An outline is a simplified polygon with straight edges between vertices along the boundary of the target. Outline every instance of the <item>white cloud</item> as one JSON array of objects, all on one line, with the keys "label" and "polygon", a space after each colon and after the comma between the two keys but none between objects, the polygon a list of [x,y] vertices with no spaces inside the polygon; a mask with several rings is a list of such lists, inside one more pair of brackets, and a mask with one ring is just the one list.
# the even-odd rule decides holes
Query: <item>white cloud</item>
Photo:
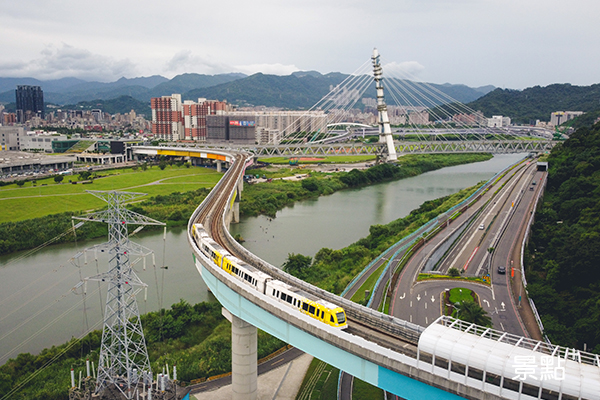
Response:
[{"label": "white cloud", "polygon": [[260,72],[265,74],[278,75],[289,75],[294,72],[301,70],[294,65],[286,65],[279,63],[273,64],[261,64],[239,65],[234,67],[235,72],[241,72],[245,74],[250,75]]},{"label": "white cloud", "polygon": [[41,52],[41,57],[26,62],[14,60],[0,63],[0,76],[9,77],[35,77],[42,80],[58,79],[66,77],[72,77],[93,80],[113,81],[123,76],[130,76],[135,75],[135,65],[127,59],[117,59],[93,53],[85,49],[77,48],[65,43],[59,48],[48,44]]},{"label": "white cloud", "polygon": [[388,74],[395,77],[407,78],[409,79],[417,77],[419,74],[425,70],[425,67],[416,61],[407,61],[405,62],[391,62],[383,65],[384,76]]},{"label": "white cloud", "polygon": [[177,53],[168,61],[166,63],[163,70],[168,74],[172,75],[173,74],[188,73],[192,72],[212,75],[213,74],[227,73],[231,72],[232,68],[225,64],[213,61],[193,54],[191,50],[182,50]]}]

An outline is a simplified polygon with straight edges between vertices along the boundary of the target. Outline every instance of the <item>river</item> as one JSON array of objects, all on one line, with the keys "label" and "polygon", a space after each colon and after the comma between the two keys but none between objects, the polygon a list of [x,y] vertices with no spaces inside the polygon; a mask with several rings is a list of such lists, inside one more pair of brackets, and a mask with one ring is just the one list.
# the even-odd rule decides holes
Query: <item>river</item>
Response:
[{"label": "river", "polygon": [[[405,216],[425,201],[451,194],[489,178],[505,167],[521,159],[524,155],[499,155],[489,161],[441,169],[403,180],[343,191],[314,200],[300,202],[278,212],[275,219],[262,216],[246,218],[231,227],[232,234],[240,233],[246,240],[244,246],[262,258],[277,266],[283,264],[289,252],[312,256],[323,247],[335,249],[344,247],[367,235],[370,225],[383,224]],[[101,326],[103,306],[102,302],[106,296],[106,287],[90,281],[85,298],[71,290],[83,277],[93,276],[106,271],[107,259],[100,256],[97,263],[93,253],[87,253],[87,265],[82,257],[78,267],[69,260],[83,249],[104,241],[97,240],[83,243],[49,246],[23,259],[24,252],[0,257],[0,358],[0,364],[22,352],[38,353],[43,348],[62,343],[81,334],[89,327]],[[192,304],[213,299],[193,265],[191,253],[183,227],[168,230],[165,242],[161,231],[140,232],[131,240],[155,251],[156,267],[152,262],[152,257],[147,257],[145,271],[141,260],[134,266],[141,279],[148,284],[147,302],[142,291],[137,297],[141,313],[168,307],[182,298]]]}]

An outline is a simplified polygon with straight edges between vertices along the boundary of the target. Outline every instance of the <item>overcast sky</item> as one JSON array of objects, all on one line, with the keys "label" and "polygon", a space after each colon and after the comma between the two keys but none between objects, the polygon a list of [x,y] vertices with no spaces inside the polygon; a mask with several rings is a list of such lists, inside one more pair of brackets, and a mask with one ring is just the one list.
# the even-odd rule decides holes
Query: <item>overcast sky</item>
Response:
[{"label": "overcast sky", "polygon": [[185,72],[211,74],[233,72],[287,75],[298,70],[352,73],[370,58],[373,47],[378,47],[384,67],[389,63],[404,67],[421,80],[434,83],[465,84],[474,87],[486,85],[518,89],[555,83],[586,85],[600,82],[600,0],[358,0],[223,0],[217,1],[193,0],[104,0],[100,2],[81,0],[0,0],[0,77],[32,77],[43,80],[70,77],[109,82],[122,77],[161,75],[169,78]]}]

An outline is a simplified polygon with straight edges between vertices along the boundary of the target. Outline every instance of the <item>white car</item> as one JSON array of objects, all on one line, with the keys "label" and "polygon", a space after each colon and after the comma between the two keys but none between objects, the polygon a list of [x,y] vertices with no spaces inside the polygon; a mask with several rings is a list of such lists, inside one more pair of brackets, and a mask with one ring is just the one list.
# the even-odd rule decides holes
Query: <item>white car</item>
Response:
[{"label": "white car", "polygon": [[480,224],[479,227],[480,230],[484,230],[485,228],[484,224]]}]

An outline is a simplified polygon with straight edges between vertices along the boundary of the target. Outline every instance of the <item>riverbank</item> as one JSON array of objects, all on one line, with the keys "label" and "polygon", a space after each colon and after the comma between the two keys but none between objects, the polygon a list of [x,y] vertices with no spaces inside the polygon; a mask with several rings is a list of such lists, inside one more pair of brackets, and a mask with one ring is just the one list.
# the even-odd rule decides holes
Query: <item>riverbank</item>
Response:
[{"label": "riverbank", "polygon": [[[444,167],[488,160],[493,156],[489,154],[450,154],[446,155],[409,155],[402,157],[400,166],[385,164],[373,166],[363,171],[354,169],[349,172],[311,172],[311,177],[297,181],[278,179],[298,173],[306,174],[306,169],[301,170],[275,167],[255,170],[251,171],[273,180],[269,183],[245,186],[240,207],[240,216],[265,215],[274,217],[277,211],[300,200],[312,199],[344,189],[366,186],[376,183],[401,179]],[[107,227],[100,224],[85,224],[74,233],[70,231],[72,216],[81,214],[79,206],[64,213],[44,215],[37,218],[0,223],[0,256],[51,244],[73,242],[107,236]],[[190,176],[175,176],[175,171],[166,171],[173,186],[177,188],[186,188],[191,183],[202,188],[193,191],[177,192],[171,186],[168,192],[164,188],[157,190],[159,194],[146,200],[127,206],[131,210],[166,223],[169,227],[186,225],[189,216],[204,199],[212,187],[205,182],[207,175],[212,181],[214,173],[207,174],[201,167],[200,173],[195,172]],[[119,190],[134,187],[139,189],[141,182],[156,182],[144,171],[125,173],[121,170],[122,175],[111,175],[111,179],[118,179],[111,184]],[[27,209],[35,208],[40,200],[34,196],[20,198],[21,206]],[[68,202],[68,198],[50,197],[57,202]],[[76,190],[68,187],[51,188],[58,191]],[[111,187],[96,185],[95,190],[107,190]],[[152,186],[151,192],[156,192],[155,185],[144,186],[144,191]],[[96,198],[88,194],[84,194],[91,199]],[[164,173],[157,169],[154,173]],[[91,202],[88,207],[96,204]],[[146,230],[154,229],[148,226]],[[50,198],[42,199],[47,202]]]},{"label": "riverbank", "polygon": [[240,205],[240,216],[247,216],[265,215],[274,218],[279,210],[300,200],[313,199],[325,195],[330,195],[337,191],[350,188],[358,188],[382,182],[388,182],[416,176],[431,171],[447,167],[484,161],[491,159],[493,155],[485,153],[473,154],[447,154],[407,155],[400,158],[397,165],[391,164],[381,164],[369,167],[365,170],[355,168],[347,172],[331,171],[331,167],[314,166],[311,170],[303,169],[301,173],[306,174],[310,170],[310,177],[297,181],[280,179],[289,174],[289,168],[273,167],[260,169],[258,174],[266,178],[271,182],[245,186]]}]

